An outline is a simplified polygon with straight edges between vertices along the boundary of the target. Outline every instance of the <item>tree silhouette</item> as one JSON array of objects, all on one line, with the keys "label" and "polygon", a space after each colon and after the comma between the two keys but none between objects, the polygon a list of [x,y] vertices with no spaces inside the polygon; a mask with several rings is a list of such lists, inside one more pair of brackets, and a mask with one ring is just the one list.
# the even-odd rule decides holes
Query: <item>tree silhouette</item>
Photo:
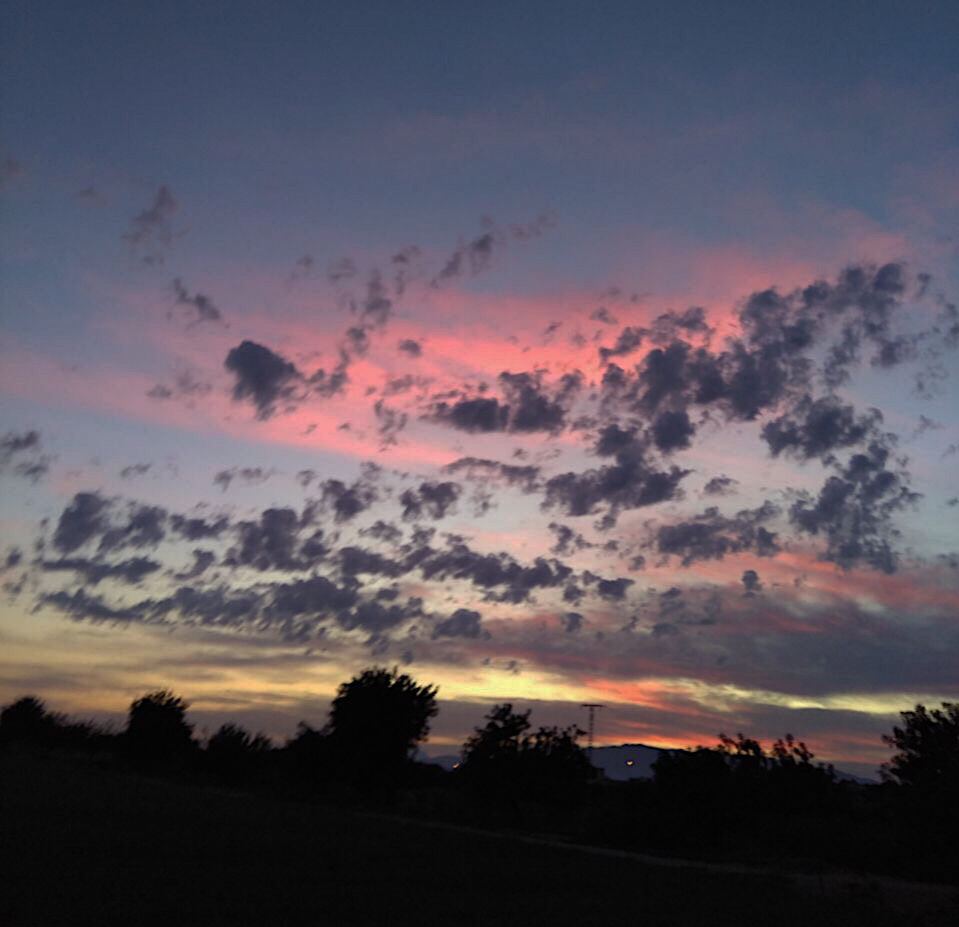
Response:
[{"label": "tree silhouette", "polygon": [[332,750],[343,772],[360,785],[385,785],[398,783],[417,745],[428,736],[430,719],[437,714],[435,686],[421,686],[411,677],[398,671],[373,667],[341,685],[332,703],[327,729]]},{"label": "tree silhouette", "polygon": [[197,748],[192,736],[193,725],[187,722],[185,717],[189,704],[169,690],[157,690],[135,700],[130,707],[124,741],[130,757],[136,764],[147,767],[164,767],[181,763]]},{"label": "tree silhouette", "polygon": [[91,723],[70,721],[62,714],[48,711],[43,701],[35,696],[25,696],[0,709],[0,745],[17,742],[61,748],[72,749],[92,746],[96,742],[109,740],[109,735]]},{"label": "tree silhouette", "polygon": [[577,742],[584,732],[574,726],[565,728],[541,727],[531,735],[530,712],[515,712],[510,702],[494,706],[485,717],[486,725],[476,729],[463,746],[460,776],[488,797],[511,798],[518,795],[535,797],[542,800],[569,800],[588,781],[591,769],[587,756]]},{"label": "tree silhouette", "polygon": [[885,780],[925,790],[959,793],[959,703],[944,702],[940,709],[928,709],[919,703],[914,710],[901,712],[903,727],[894,727],[892,735],[883,735],[883,742],[898,751],[881,769]]},{"label": "tree silhouette", "polygon": [[224,723],[207,741],[205,752],[208,764],[212,772],[224,779],[235,781],[246,779],[255,772],[259,763],[273,748],[269,740],[264,734],[252,735],[241,726],[233,723]]},{"label": "tree silhouette", "polygon": [[694,749],[678,750],[662,750],[652,766],[656,787],[666,797],[687,803],[701,804],[718,802],[724,793],[732,773],[725,751],[703,747]]},{"label": "tree silhouette", "polygon": [[287,741],[283,751],[283,759],[287,767],[296,778],[309,785],[313,786],[332,777],[336,773],[330,737],[328,730],[317,730],[301,720],[294,736]]},{"label": "tree silhouette", "polygon": [[512,703],[504,703],[493,707],[485,717],[485,727],[475,729],[473,734],[465,742],[462,753],[463,768],[477,769],[482,766],[490,766],[509,763],[522,750],[525,736],[531,725],[529,719],[530,711],[514,713]]},{"label": "tree silhouette", "polygon": [[0,713],[0,743],[25,742],[39,742],[47,738],[55,722],[39,698],[27,695],[4,707]]}]

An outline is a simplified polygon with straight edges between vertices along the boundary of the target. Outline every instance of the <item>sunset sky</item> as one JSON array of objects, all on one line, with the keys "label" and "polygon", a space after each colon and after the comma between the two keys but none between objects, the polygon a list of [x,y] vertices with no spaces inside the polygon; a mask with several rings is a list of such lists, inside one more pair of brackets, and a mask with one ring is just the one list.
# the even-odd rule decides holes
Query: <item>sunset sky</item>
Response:
[{"label": "sunset sky", "polygon": [[467,3],[13,2],[0,21],[0,584],[0,703],[31,692],[71,715],[120,719],[133,696],[163,685],[189,699],[199,733],[232,718],[283,741],[301,718],[320,725],[336,685],[367,665],[396,665],[441,689],[430,751],[452,753],[495,700],[532,707],[535,723],[586,723],[581,702],[601,702],[600,742],[713,743],[720,732],[803,737],[818,756],[867,773],[889,755],[879,740],[904,708],[959,697],[959,5],[955,3]]}]

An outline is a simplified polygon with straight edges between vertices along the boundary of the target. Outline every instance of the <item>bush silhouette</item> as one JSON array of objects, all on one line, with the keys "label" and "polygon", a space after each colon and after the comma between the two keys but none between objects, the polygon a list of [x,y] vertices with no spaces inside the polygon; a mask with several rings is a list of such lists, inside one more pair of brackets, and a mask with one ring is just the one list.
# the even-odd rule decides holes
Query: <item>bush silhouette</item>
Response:
[{"label": "bush silhouette", "polygon": [[923,790],[959,794],[959,703],[944,702],[940,709],[929,710],[920,703],[914,710],[901,712],[903,727],[894,727],[892,735],[883,735],[883,741],[898,752],[881,768],[885,780]]},{"label": "bush silhouette", "polygon": [[294,736],[287,741],[283,751],[283,757],[286,769],[300,781],[309,785],[315,785],[331,779],[335,772],[332,748],[328,731],[315,729],[305,722],[300,721]]},{"label": "bush silhouette", "polygon": [[663,751],[653,766],[655,786],[660,797],[682,811],[689,807],[709,808],[712,817],[732,814],[749,817],[763,811],[812,809],[829,801],[834,792],[835,774],[832,767],[813,763],[814,755],[803,742],[788,734],[776,741],[767,753],[760,741],[738,733],[735,739],[721,733],[719,745],[713,748],[700,747],[693,750]]},{"label": "bush silhouette", "polygon": [[232,782],[244,781],[254,775],[262,764],[262,760],[271,752],[272,745],[267,737],[262,734],[252,735],[239,725],[232,723],[225,723],[207,741],[205,755],[209,769],[219,777]]},{"label": "bush silhouette", "polygon": [[91,723],[69,721],[64,715],[48,711],[42,700],[34,696],[25,696],[0,710],[0,744],[21,743],[68,749],[88,747],[109,741],[111,736]]},{"label": "bush silhouette", "polygon": [[663,750],[652,766],[656,787],[665,796],[701,805],[718,801],[728,787],[731,771],[727,758],[720,750],[702,747],[691,750]]},{"label": "bush silhouette", "polygon": [[464,743],[460,777],[488,798],[511,799],[519,797],[533,798],[545,801],[571,800],[590,778],[591,767],[585,753],[577,742],[584,732],[573,726],[567,728],[541,727],[531,735],[530,712],[514,712],[511,703],[497,705],[485,716],[486,724],[481,728],[476,728],[473,735]]},{"label": "bush silhouette", "polygon": [[193,725],[185,720],[188,703],[168,690],[157,690],[143,696],[132,703],[129,710],[127,727],[123,736],[126,749],[130,758],[136,765],[151,769],[183,765],[196,748],[196,744],[192,737]]},{"label": "bush silhouette", "polygon": [[400,782],[415,748],[428,736],[430,719],[437,714],[436,687],[421,686],[408,675],[398,673],[397,669],[370,668],[342,685],[332,703],[326,731],[330,748],[340,773],[362,787],[392,787]]},{"label": "bush silhouette", "polygon": [[44,704],[39,698],[27,695],[4,707],[0,713],[0,743],[27,742],[37,743],[48,739],[57,721],[48,713]]}]

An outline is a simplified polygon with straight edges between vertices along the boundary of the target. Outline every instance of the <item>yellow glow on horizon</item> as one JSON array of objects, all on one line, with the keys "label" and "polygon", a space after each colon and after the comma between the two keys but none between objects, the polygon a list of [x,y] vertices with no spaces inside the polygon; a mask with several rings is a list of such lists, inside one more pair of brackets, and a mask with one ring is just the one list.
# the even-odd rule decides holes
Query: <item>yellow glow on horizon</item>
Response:
[{"label": "yellow glow on horizon", "polygon": [[[27,693],[41,696],[51,709],[82,717],[86,712],[121,715],[134,697],[155,688],[169,687],[190,701],[194,708],[230,717],[232,712],[259,711],[286,717],[301,712],[321,725],[326,705],[338,686],[364,666],[392,661],[372,658],[359,646],[351,653],[327,653],[263,638],[196,628],[176,630],[138,625],[126,627],[70,622],[55,614],[27,613],[6,603],[0,606],[0,705]],[[518,674],[501,664],[456,665],[422,662],[407,669],[419,682],[438,685],[440,702],[557,702],[576,708],[581,702],[600,701],[608,705],[602,727],[624,730],[615,723],[617,706],[647,709],[651,729],[660,710],[669,711],[671,699],[702,707],[703,715],[750,706],[849,711],[891,717],[919,702],[934,704],[942,699],[928,693],[835,693],[813,697],[706,682],[690,678],[646,677],[634,680],[575,680],[526,664]],[[674,736],[667,731],[638,735],[663,747],[688,745],[689,734]],[[601,728],[598,743],[623,743],[623,733],[605,737]],[[445,735],[430,742],[458,746],[461,740]]]}]

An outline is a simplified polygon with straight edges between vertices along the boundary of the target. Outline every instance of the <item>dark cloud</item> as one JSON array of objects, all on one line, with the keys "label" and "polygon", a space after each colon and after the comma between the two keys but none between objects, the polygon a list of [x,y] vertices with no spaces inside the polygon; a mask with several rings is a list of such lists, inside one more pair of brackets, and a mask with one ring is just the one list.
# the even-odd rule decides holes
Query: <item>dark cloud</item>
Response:
[{"label": "dark cloud", "polygon": [[584,616],[580,613],[571,611],[563,614],[560,617],[561,626],[566,633],[573,634],[578,633],[582,628],[584,621]]},{"label": "dark cloud", "polygon": [[563,584],[571,574],[571,569],[559,561],[536,558],[532,565],[524,566],[506,553],[482,554],[471,549],[462,539],[451,538],[447,548],[440,550],[424,547],[416,548],[407,556],[406,565],[409,570],[418,569],[426,580],[458,579],[467,581],[484,590],[487,598],[494,601],[519,603],[527,600],[535,589],[554,588]]},{"label": "dark cloud", "polygon": [[182,580],[194,579],[204,574],[209,567],[215,562],[215,554],[210,551],[198,548],[193,550],[193,564],[187,569],[175,574],[175,578]]},{"label": "dark cloud", "polygon": [[583,516],[606,510],[599,527],[609,528],[614,525],[621,511],[644,507],[678,497],[680,481],[690,472],[673,466],[666,470],[657,469],[647,458],[645,445],[641,437],[632,429],[624,430],[612,424],[602,431],[597,442],[596,449],[599,456],[614,456],[615,464],[576,473],[570,472],[552,477],[546,483],[543,508],[559,508],[569,516]]},{"label": "dark cloud", "polygon": [[834,395],[816,399],[805,396],[787,413],[767,423],[762,430],[762,436],[773,455],[790,454],[800,459],[829,458],[834,450],[859,444],[877,433],[883,417],[877,409],[871,409],[867,414],[857,416],[854,407],[842,403]]},{"label": "dark cloud", "polygon": [[134,217],[127,232],[123,236],[144,263],[152,265],[162,264],[174,238],[172,220],[178,209],[178,204],[169,188],[165,185],[160,185],[150,206]]},{"label": "dark cloud", "polygon": [[497,228],[491,219],[483,219],[484,232],[466,243],[461,243],[451,254],[431,282],[432,287],[438,287],[454,279],[466,276],[476,276],[490,268],[494,251],[511,240],[516,241],[527,241],[537,238],[554,225],[554,219],[548,215],[541,215],[529,222],[510,224],[504,228]]},{"label": "dark cloud", "polygon": [[[244,521],[236,524],[235,529],[239,537],[239,545],[230,550],[224,562],[230,566],[247,566],[261,571],[270,570],[296,571],[308,568],[319,558],[315,556],[310,559],[304,558],[298,550],[298,537],[301,526],[300,516],[292,508],[270,508],[262,512],[258,521]],[[315,554],[320,553],[315,545],[312,549]]]},{"label": "dark cloud", "polygon": [[147,463],[138,463],[123,467],[119,474],[122,479],[129,479],[144,475],[151,470],[153,464]]},{"label": "dark cloud", "polygon": [[663,344],[649,352],[634,373],[610,363],[603,376],[604,405],[647,415],[657,412],[663,405],[676,412],[694,404],[715,407],[730,419],[749,421],[763,413],[810,395],[818,356],[826,356],[820,373],[831,387],[844,382],[852,365],[861,362],[863,347],[870,344],[874,361],[883,365],[908,359],[905,343],[890,331],[893,314],[902,308],[905,290],[905,271],[900,265],[891,264],[876,268],[863,265],[846,269],[833,284],[822,281],[784,295],[773,288],[750,295],[739,314],[742,337],[729,339],[723,352],[713,352],[706,346],[695,348],[679,335],[709,334],[703,314],[694,308],[679,316],[667,314],[659,318],[656,339]]},{"label": "dark cloud", "polygon": [[486,232],[469,242],[461,245],[451,254],[441,270],[432,281],[432,286],[437,287],[448,281],[464,275],[474,276],[489,268],[491,261],[495,240],[492,232]]},{"label": "dark cloud", "polygon": [[380,438],[382,448],[398,444],[398,436],[408,423],[408,414],[386,405],[383,399],[379,399],[374,404],[373,409],[376,422],[377,432]]},{"label": "dark cloud", "polygon": [[65,614],[73,620],[84,620],[96,623],[107,622],[124,624],[134,622],[143,622],[148,620],[148,616],[142,611],[138,605],[128,606],[121,605],[115,606],[108,605],[102,597],[89,594],[81,587],[70,593],[65,591],[43,594],[39,600],[38,605],[52,607]]},{"label": "dark cloud", "polygon": [[224,493],[235,479],[249,485],[260,485],[276,473],[272,468],[268,469],[260,467],[234,467],[227,470],[223,470],[216,473],[213,478],[213,484],[219,486]]},{"label": "dark cloud", "polygon": [[407,489],[398,498],[403,508],[402,517],[408,521],[427,517],[434,520],[439,520],[455,510],[455,506],[462,492],[462,487],[454,482],[423,481],[417,489]]},{"label": "dark cloud", "polygon": [[[380,635],[421,614],[418,600],[410,599],[405,605],[397,603],[386,605],[379,601],[363,601],[350,611],[341,611],[337,617],[339,624],[346,630],[359,629],[374,635]],[[384,649],[388,644],[388,640],[371,640],[371,644],[379,644]]]},{"label": "dark cloud", "polygon": [[748,569],[742,573],[741,581],[747,596],[755,595],[762,591],[762,584],[760,580],[759,575],[754,569]]},{"label": "dark cloud", "polygon": [[386,325],[392,313],[393,304],[387,295],[385,286],[379,273],[374,271],[368,278],[365,296],[361,304],[358,308],[361,320],[365,326],[373,328],[381,328]]},{"label": "dark cloud", "polygon": [[734,486],[738,485],[738,481],[725,475],[720,475],[709,479],[703,488],[704,495],[721,496],[729,495],[735,492]]},{"label": "dark cloud", "polygon": [[433,639],[444,637],[456,637],[474,639],[479,638],[483,632],[481,626],[481,613],[460,607],[447,618],[437,623],[433,630],[432,635]]},{"label": "dark cloud", "polygon": [[613,347],[599,347],[599,355],[601,363],[607,364],[611,357],[625,356],[637,350],[642,344],[649,331],[645,328],[628,326],[621,331]]},{"label": "dark cloud", "polygon": [[125,517],[105,528],[102,532],[98,548],[102,552],[116,551],[129,547],[139,548],[157,546],[164,538],[168,512],[161,507],[131,502],[126,505]]},{"label": "dark cloud", "polygon": [[767,501],[760,508],[740,511],[733,516],[724,516],[714,506],[687,521],[662,525],[656,529],[653,541],[656,550],[662,555],[679,557],[684,567],[700,560],[721,559],[728,554],[750,551],[759,556],[772,556],[780,550],[775,534],[762,525],[779,514],[778,509]]},{"label": "dark cloud", "polygon": [[314,257],[309,254],[305,254],[297,259],[288,279],[292,282],[308,278],[312,276],[315,268],[316,262]]},{"label": "dark cloud", "polygon": [[412,339],[403,339],[398,344],[398,350],[412,358],[419,358],[422,354],[422,346],[420,342]]},{"label": "dark cloud", "polygon": [[474,457],[462,457],[444,467],[444,472],[449,473],[463,474],[466,479],[488,482],[497,482],[512,487],[516,487],[527,493],[538,490],[541,468],[534,466],[505,464],[494,460]]},{"label": "dark cloud", "polygon": [[591,320],[600,322],[607,325],[613,325],[617,324],[617,320],[611,313],[607,307],[601,306],[591,313],[589,317]]},{"label": "dark cloud", "polygon": [[185,624],[212,627],[252,628],[265,629],[271,626],[269,620],[263,613],[266,594],[256,590],[235,590],[222,586],[204,588],[188,585],[181,585],[169,596],[162,599],[148,600],[140,605],[140,611],[152,621],[170,622],[177,615]]},{"label": "dark cloud", "polygon": [[630,586],[634,585],[634,580],[626,578],[606,579],[595,575],[587,571],[583,576],[584,582],[588,585],[595,584],[596,593],[602,598],[611,601],[623,601]]},{"label": "dark cloud", "polygon": [[35,483],[48,473],[51,457],[41,454],[42,445],[39,431],[29,430],[22,433],[8,432],[0,439],[0,473],[11,471],[14,475],[28,479]]},{"label": "dark cloud", "polygon": [[322,485],[322,500],[324,504],[330,507],[334,515],[335,521],[339,523],[349,521],[369,508],[378,498],[378,493],[376,489],[368,479],[361,478],[349,486],[337,479],[326,480]]},{"label": "dark cloud", "polygon": [[150,398],[158,400],[180,399],[185,400],[187,405],[192,406],[195,400],[210,393],[213,386],[207,382],[199,380],[194,372],[187,370],[179,372],[176,376],[173,385],[157,384],[147,391],[146,395]]},{"label": "dark cloud", "polygon": [[685,410],[679,411],[662,411],[655,419],[652,426],[652,437],[657,448],[664,453],[668,453],[689,447],[696,430]]},{"label": "dark cloud", "polygon": [[207,540],[215,540],[220,538],[231,526],[229,519],[225,516],[221,516],[208,520],[201,517],[191,517],[178,514],[170,516],[170,526],[173,532],[190,541]]},{"label": "dark cloud", "polygon": [[141,556],[114,563],[110,563],[84,558],[62,558],[52,561],[41,561],[40,566],[43,571],[71,571],[81,576],[84,584],[95,585],[106,579],[116,579],[129,584],[138,584],[147,576],[161,569],[161,563]]},{"label": "dark cloud", "polygon": [[368,329],[361,326],[353,326],[348,328],[345,334],[345,341],[348,349],[352,355],[362,357],[367,353],[370,345],[370,339]]},{"label": "dark cloud", "polygon": [[39,431],[30,430],[22,433],[7,432],[0,441],[0,460],[23,452],[39,450],[41,442]]},{"label": "dark cloud", "polygon": [[329,282],[335,284],[354,278],[357,274],[357,269],[353,260],[347,257],[338,260],[329,265],[326,276]]},{"label": "dark cloud", "polygon": [[854,454],[839,474],[828,477],[815,500],[807,493],[801,493],[789,512],[791,523],[803,532],[826,537],[827,546],[821,557],[847,569],[862,563],[887,573],[896,571],[898,558],[894,546],[899,534],[891,522],[895,513],[917,501],[920,497],[908,487],[904,472],[889,470],[889,449],[875,442],[866,452]]},{"label": "dark cloud", "polygon": [[391,263],[394,269],[393,282],[395,292],[398,297],[403,295],[410,280],[417,273],[416,266],[422,253],[418,246],[411,245],[403,248],[391,257]]},{"label": "dark cloud", "polygon": [[45,457],[37,460],[18,462],[14,467],[13,471],[16,475],[29,480],[34,483],[38,482],[41,479],[49,472],[49,459]]},{"label": "dark cloud", "polygon": [[567,526],[556,522],[552,522],[547,526],[556,539],[549,551],[558,556],[567,555],[594,546],[580,534]]},{"label": "dark cloud", "polygon": [[431,379],[423,377],[418,377],[411,374],[404,374],[404,375],[392,378],[387,381],[382,388],[381,393],[383,397],[390,397],[406,393],[414,389],[424,389],[429,386]]},{"label": "dark cloud", "polygon": [[512,239],[519,241],[528,241],[539,237],[556,225],[555,217],[548,213],[544,213],[525,223],[511,223],[507,228],[507,232]]},{"label": "dark cloud", "polygon": [[711,334],[712,330],[706,321],[705,310],[701,307],[689,307],[681,313],[673,311],[667,311],[656,318],[649,333],[652,339],[660,344],[668,343],[683,335],[700,335],[707,336]]},{"label": "dark cloud", "polygon": [[562,430],[570,401],[581,388],[582,378],[579,374],[566,374],[552,395],[545,391],[540,374],[502,372],[498,378],[510,407],[509,430],[513,432],[535,432],[542,431],[554,434]]},{"label": "dark cloud", "polygon": [[296,479],[300,486],[305,489],[318,477],[317,471],[310,469],[305,469],[297,472]]},{"label": "dark cloud", "polygon": [[190,326],[205,322],[223,322],[221,313],[210,297],[198,292],[191,296],[180,278],[175,278],[172,284],[177,306],[186,307],[190,310]]},{"label": "dark cloud", "polygon": [[102,533],[108,526],[109,500],[94,492],[82,492],[74,495],[72,502],[60,515],[53,540],[54,546],[63,553],[71,553]]},{"label": "dark cloud", "polygon": [[386,543],[394,544],[402,538],[403,532],[397,527],[382,520],[377,520],[372,526],[362,529],[360,533]]},{"label": "dark cloud", "polygon": [[452,404],[442,401],[435,403],[432,408],[430,417],[434,420],[448,425],[459,430],[469,432],[486,432],[503,431],[507,427],[509,412],[508,406],[501,404],[497,398],[480,398],[462,399]]},{"label": "dark cloud", "polygon": [[337,554],[340,570],[344,575],[352,577],[358,575],[378,575],[390,577],[400,576],[404,571],[400,564],[376,552],[354,546],[347,546],[339,550]]},{"label": "dark cloud", "polygon": [[306,615],[316,617],[341,612],[352,607],[358,598],[355,586],[351,585],[339,586],[324,576],[315,575],[308,578],[275,585],[272,589],[272,596],[266,611],[273,621]]},{"label": "dark cloud", "polygon": [[427,417],[466,432],[483,432],[506,431],[520,433],[543,432],[555,434],[564,428],[569,407],[582,385],[582,376],[577,373],[564,375],[551,391],[544,386],[541,372],[503,373],[497,378],[504,395],[503,400],[493,397],[462,397],[453,402],[442,400],[434,402]]},{"label": "dark cloud", "polygon": [[241,344],[229,351],[224,366],[236,376],[232,394],[235,401],[251,400],[255,407],[259,419],[266,419],[275,413],[278,403],[289,403],[302,393],[304,377],[292,363],[263,345],[245,339]]},{"label": "dark cloud", "polygon": [[236,376],[232,392],[234,401],[251,400],[256,410],[257,418],[264,420],[274,415],[280,405],[291,409],[312,395],[328,398],[342,392],[349,381],[348,370],[350,355],[342,349],[336,364],[329,373],[324,369],[318,369],[308,378],[290,361],[265,346],[245,339],[241,344],[230,350],[223,365]]},{"label": "dark cloud", "polygon": [[913,439],[918,437],[929,431],[939,430],[943,428],[943,424],[923,414],[920,414],[918,423],[912,435]]}]

